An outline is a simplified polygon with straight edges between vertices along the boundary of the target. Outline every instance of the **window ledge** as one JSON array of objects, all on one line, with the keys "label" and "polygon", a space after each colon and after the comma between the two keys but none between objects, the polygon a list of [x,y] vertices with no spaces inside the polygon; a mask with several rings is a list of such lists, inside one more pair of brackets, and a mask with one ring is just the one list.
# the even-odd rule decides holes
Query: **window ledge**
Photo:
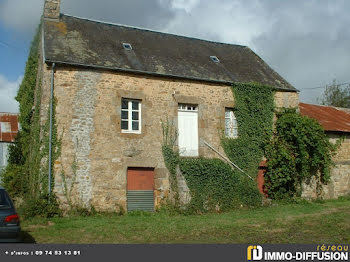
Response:
[{"label": "window ledge", "polygon": [[226,136],[226,138],[233,139],[237,139],[239,137],[237,136]]},{"label": "window ledge", "polygon": [[135,131],[121,130],[121,133],[128,134],[141,134],[141,131]]}]

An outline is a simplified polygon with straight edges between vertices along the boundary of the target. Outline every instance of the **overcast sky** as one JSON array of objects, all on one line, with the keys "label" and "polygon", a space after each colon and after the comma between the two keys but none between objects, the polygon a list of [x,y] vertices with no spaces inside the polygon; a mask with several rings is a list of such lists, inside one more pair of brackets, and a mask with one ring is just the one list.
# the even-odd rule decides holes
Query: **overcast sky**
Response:
[{"label": "overcast sky", "polygon": [[[304,90],[302,89],[328,85],[335,79],[340,83],[350,82],[350,1],[345,0],[195,0],[62,0],[61,12],[82,17],[136,26],[227,43],[247,45],[268,63],[275,70],[294,86],[301,91],[300,96],[301,101],[311,103],[317,103],[316,98],[321,95],[323,89]],[[22,77],[30,43],[42,12],[43,0],[0,0],[0,112],[9,111],[14,112],[18,111],[18,104],[13,100]]]}]

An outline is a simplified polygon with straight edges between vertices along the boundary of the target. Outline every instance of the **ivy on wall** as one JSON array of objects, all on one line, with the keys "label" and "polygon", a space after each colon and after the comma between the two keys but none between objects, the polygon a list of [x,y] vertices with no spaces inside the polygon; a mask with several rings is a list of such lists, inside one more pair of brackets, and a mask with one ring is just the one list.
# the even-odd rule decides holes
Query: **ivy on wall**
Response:
[{"label": "ivy on wall", "polygon": [[[185,178],[191,194],[191,201],[187,208],[195,212],[204,212],[210,210],[226,210],[243,206],[255,206],[261,204],[261,195],[257,188],[256,182],[249,179],[248,176],[235,169],[228,164],[219,159],[191,158],[182,158],[174,149],[175,142],[173,138],[171,143],[163,143],[163,154],[166,165],[170,173],[172,180],[176,180],[176,167],[178,167]],[[243,84],[239,83],[234,85],[232,89],[235,100],[235,114],[238,124],[239,137],[235,139],[222,137],[222,144],[226,154],[229,158],[253,178],[256,177],[259,163],[262,159],[264,153],[264,149],[272,134],[274,103],[273,90],[271,87],[253,83]],[[164,130],[171,130],[163,128],[163,136],[167,137],[172,136],[164,132]],[[178,190],[173,185],[171,190]],[[173,133],[172,137],[176,137]]]},{"label": "ivy on wall", "polygon": [[238,124],[238,138],[233,139],[224,137],[222,139],[222,145],[228,158],[252,177],[255,178],[257,174],[257,167],[264,154],[264,149],[272,134],[274,106],[274,92],[272,87],[254,83],[238,83],[233,85],[232,89],[235,100],[235,114]]},{"label": "ivy on wall", "polygon": [[162,143],[162,151],[165,164],[170,174],[169,183],[170,181],[170,187],[173,194],[174,205],[177,207],[179,206],[179,198],[177,178],[176,169],[179,163],[179,153],[175,151],[175,145],[178,135],[177,130],[172,122],[167,118],[166,121],[162,121],[163,142]]},{"label": "ivy on wall", "polygon": [[[39,44],[41,36],[41,26],[40,24],[31,44],[29,55],[26,64],[25,73],[17,94],[16,99],[19,103],[19,121],[21,125],[21,129],[18,133],[15,143],[10,147],[9,156],[9,164],[1,175],[3,184],[8,191],[13,196],[20,197],[25,201],[25,205],[30,216],[36,213],[49,216],[59,213],[56,202],[53,195],[49,202],[48,191],[48,174],[49,120],[42,127],[40,118],[41,106],[41,77],[38,73],[40,57],[39,54]],[[57,138],[57,129],[53,111],[53,140],[52,144],[53,152],[53,164],[60,154],[60,144]]]},{"label": "ivy on wall", "polygon": [[230,165],[219,159],[193,158],[180,158],[179,165],[180,165],[180,169],[185,178],[191,193],[191,201],[188,207],[191,211],[197,212],[216,211],[224,211],[245,206],[258,206],[261,202],[261,196],[256,187],[252,187],[253,183],[249,183],[249,179],[243,176],[235,174]]},{"label": "ivy on wall", "polygon": [[297,196],[301,196],[302,190],[302,183],[307,182],[314,178],[317,184],[317,194],[320,196],[322,192],[322,185],[327,183],[330,178],[330,169],[333,164],[332,157],[341,140],[336,144],[331,144],[321,125],[316,120],[303,116],[296,112],[296,109],[285,109],[277,114],[276,128],[274,136],[271,140],[266,149],[266,155],[268,159],[268,169],[265,178],[267,188],[269,196],[275,199],[287,198]]},{"label": "ivy on wall", "polygon": [[[39,175],[40,165],[40,152],[38,144],[40,140],[40,124],[39,120],[40,112],[40,92],[34,93],[37,86],[37,81],[39,54],[38,52],[40,35],[40,26],[31,44],[31,45],[29,54],[25,69],[25,73],[17,94],[16,99],[19,103],[19,122],[21,125],[21,129],[16,138],[15,144],[10,147],[9,154],[9,163],[5,171],[2,175],[3,184],[10,194],[14,196],[18,196],[22,197],[26,195],[34,196],[39,190],[39,185],[34,182]],[[35,103],[35,95],[36,97],[36,106]]]}]

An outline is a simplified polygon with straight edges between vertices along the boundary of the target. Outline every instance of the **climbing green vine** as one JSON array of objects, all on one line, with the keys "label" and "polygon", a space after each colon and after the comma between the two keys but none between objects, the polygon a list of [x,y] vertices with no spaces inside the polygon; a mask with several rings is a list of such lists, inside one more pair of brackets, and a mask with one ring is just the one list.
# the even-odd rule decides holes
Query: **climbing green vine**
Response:
[{"label": "climbing green vine", "polygon": [[179,154],[175,150],[175,145],[177,138],[178,134],[173,122],[168,119],[167,116],[166,120],[161,122],[163,135],[162,150],[164,160],[166,166],[169,171],[170,175],[169,181],[171,190],[173,194],[173,203],[177,208],[179,205],[179,197],[177,179],[176,169],[179,163]]},{"label": "climbing green vine", "polygon": [[16,99],[19,103],[19,109],[20,113],[19,117],[19,121],[21,125],[21,129],[19,132],[14,145],[10,147],[9,164],[2,176],[4,185],[11,195],[23,197],[26,196],[34,197],[39,191],[39,186],[36,182],[39,175],[40,165],[40,154],[38,148],[40,148],[40,125],[39,121],[40,111],[40,92],[34,93],[39,84],[37,81],[39,55],[38,50],[40,35],[40,29],[38,29],[31,45],[23,79],[17,94]]},{"label": "climbing green vine", "polygon": [[[255,178],[257,174],[257,168],[264,155],[264,149],[272,134],[274,106],[274,92],[272,87],[253,83],[238,83],[233,85],[232,89],[235,101],[235,111],[234,111],[238,124],[238,138],[232,138],[222,137],[222,144],[228,158],[252,177]],[[238,175],[238,171],[234,172]]]},{"label": "climbing green vine", "polygon": [[[258,165],[262,158],[264,153],[264,149],[272,134],[273,117],[274,107],[273,89],[271,87],[257,84],[250,83],[248,84],[236,84],[232,87],[235,103],[235,114],[238,124],[239,137],[234,139],[230,138],[222,137],[222,144],[226,154],[231,160],[244,170],[246,174],[234,169],[228,164],[219,159],[193,158],[182,158],[174,149],[175,142],[173,138],[171,143],[163,143],[163,154],[166,165],[170,173],[172,181],[171,186],[172,190],[177,190],[176,172],[178,167],[185,179],[189,188],[191,196],[191,200],[186,209],[196,212],[204,212],[212,210],[222,211],[243,206],[256,206],[261,204],[261,195],[257,188],[256,182],[250,179],[247,174],[254,178],[256,177]],[[163,137],[170,137],[164,130],[174,130],[163,126]],[[169,139],[164,139],[164,141],[169,141]]]},{"label": "climbing green vine", "polygon": [[[39,43],[41,35],[41,25],[39,25],[31,45],[23,79],[17,94],[16,99],[19,103],[19,121],[21,125],[21,129],[18,133],[14,145],[10,147],[9,164],[2,174],[2,182],[5,187],[12,196],[20,198],[25,201],[25,206],[28,214],[32,215],[36,213],[50,216],[59,213],[57,205],[54,196],[48,197],[48,162],[49,124],[47,120],[43,126],[41,123],[41,82],[40,72],[38,74],[40,57],[39,50]],[[53,164],[60,154],[60,142],[57,138],[57,128],[55,122],[55,117],[53,117]]]},{"label": "climbing green vine", "polygon": [[277,114],[277,119],[275,133],[266,149],[266,156],[268,159],[268,170],[265,176],[266,184],[269,196],[275,199],[288,198],[296,196],[301,196],[303,182],[308,182],[313,178],[315,179],[317,195],[321,197],[322,191],[322,185],[327,183],[330,178],[330,169],[333,164],[332,157],[336,149],[341,141],[334,145],[330,143],[322,127],[316,120],[303,116],[296,112],[296,109],[285,109]]},{"label": "climbing green vine", "polygon": [[193,158],[180,158],[179,164],[182,173],[186,180],[188,186],[191,192],[191,201],[187,207],[192,211],[202,213],[208,211],[224,211],[245,206],[256,206],[260,204],[261,200],[260,193],[256,190],[256,186],[251,188],[249,181],[245,176],[237,175],[229,164],[226,163],[219,159]]}]

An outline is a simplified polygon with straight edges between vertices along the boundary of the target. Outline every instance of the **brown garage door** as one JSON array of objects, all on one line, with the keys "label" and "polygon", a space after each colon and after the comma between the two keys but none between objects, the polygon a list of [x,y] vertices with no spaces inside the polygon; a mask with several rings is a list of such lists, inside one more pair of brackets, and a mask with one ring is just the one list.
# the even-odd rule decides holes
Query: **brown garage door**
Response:
[{"label": "brown garage door", "polygon": [[128,211],[140,210],[145,211],[154,211],[154,168],[128,168],[127,179],[127,197]]}]

